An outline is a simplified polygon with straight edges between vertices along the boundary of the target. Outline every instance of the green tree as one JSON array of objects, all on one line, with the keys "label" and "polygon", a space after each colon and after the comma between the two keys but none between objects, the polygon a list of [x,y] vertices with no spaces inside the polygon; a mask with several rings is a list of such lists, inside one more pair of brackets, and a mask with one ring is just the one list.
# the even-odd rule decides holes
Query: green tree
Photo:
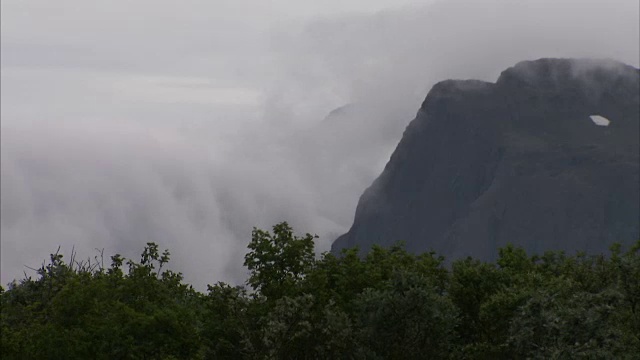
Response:
[{"label": "green tree", "polygon": [[254,345],[257,341],[261,341],[257,333],[259,315],[255,312],[256,308],[252,303],[252,299],[248,297],[245,289],[241,287],[233,287],[224,283],[218,283],[212,286],[208,285],[208,295],[205,300],[205,307],[202,336],[206,347],[206,358],[223,359],[241,359],[254,357],[260,349]]},{"label": "green tree", "polygon": [[484,342],[487,337],[491,336],[481,320],[480,315],[480,311],[483,304],[500,290],[504,288],[504,276],[495,265],[481,262],[468,257],[467,259],[455,261],[452,265],[452,271],[451,278],[448,289],[448,294],[451,300],[459,310],[460,314],[460,321],[458,329],[458,333],[462,342],[468,346],[478,343]]},{"label": "green tree", "polygon": [[420,274],[404,271],[396,271],[382,289],[366,289],[358,299],[359,321],[358,326],[360,339],[369,351],[367,357],[372,356],[382,359],[445,359],[454,349],[456,336],[455,331],[458,321],[457,310],[449,298],[438,293],[429,279]]},{"label": "green tree", "polygon": [[436,359],[545,359],[602,358],[637,359],[640,352],[640,242],[623,253],[621,246],[613,245],[610,256],[567,255],[561,252],[548,252],[540,256],[529,256],[524,250],[510,246],[501,249],[496,263],[478,261],[471,258],[454,261],[449,268],[442,258],[433,253],[415,255],[407,252],[400,244],[388,248],[374,247],[366,254],[349,248],[337,256],[327,253],[315,260],[312,235],[295,236],[287,222],[274,225],[272,233],[254,228],[245,261],[250,273],[247,283],[252,289],[220,283],[210,286],[204,295],[183,282],[182,274],[165,269],[171,256],[152,242],[144,247],[139,262],[112,255],[110,266],[104,267],[101,261],[76,261],[73,252],[69,262],[57,252],[31,276],[11,283],[6,290],[0,287],[0,350],[3,359],[387,359],[425,358]]},{"label": "green tree", "polygon": [[38,269],[39,279],[26,278],[19,283],[13,283],[9,290],[2,295],[2,356],[7,359],[140,359],[197,358],[201,347],[197,325],[199,296],[191,287],[183,284],[181,275],[169,271],[157,272],[169,259],[169,252],[159,255],[156,244],[150,243],[145,247],[140,264],[129,260],[129,270],[126,275],[119,269],[124,259],[115,255],[110,269],[73,261],[66,265],[61,254],[51,255],[51,263]]},{"label": "green tree", "polygon": [[298,282],[304,278],[307,272],[313,265],[315,256],[314,251],[314,239],[318,237],[308,234],[302,237],[294,236],[292,228],[284,222],[273,226],[273,233],[254,228],[251,241],[248,247],[250,251],[245,257],[244,265],[249,269],[250,273],[248,284],[254,289],[272,301],[284,296],[295,296]]}]

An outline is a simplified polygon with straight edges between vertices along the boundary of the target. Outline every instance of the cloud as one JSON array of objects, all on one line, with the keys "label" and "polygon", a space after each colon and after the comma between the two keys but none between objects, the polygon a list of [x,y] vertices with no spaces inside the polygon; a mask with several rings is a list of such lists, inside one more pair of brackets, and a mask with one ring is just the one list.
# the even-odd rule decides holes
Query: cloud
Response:
[{"label": "cloud", "polygon": [[174,266],[199,287],[220,280],[241,282],[246,274],[241,265],[252,226],[265,227],[286,219],[298,230],[321,234],[320,249],[327,250],[333,237],[349,229],[358,197],[380,171],[433,83],[448,78],[474,78],[494,82],[501,71],[519,61],[544,57],[610,57],[638,67],[639,55],[638,2],[617,0],[606,2],[537,0],[441,1],[425,6],[406,3],[352,1],[331,3],[279,1],[269,5],[260,1],[110,2],[87,3],[79,0],[2,2],[2,87],[1,178],[2,283],[21,275],[24,265],[35,266],[60,244],[66,252],[73,246],[87,256],[95,247],[136,257],[146,241],[156,241],[174,253]]}]

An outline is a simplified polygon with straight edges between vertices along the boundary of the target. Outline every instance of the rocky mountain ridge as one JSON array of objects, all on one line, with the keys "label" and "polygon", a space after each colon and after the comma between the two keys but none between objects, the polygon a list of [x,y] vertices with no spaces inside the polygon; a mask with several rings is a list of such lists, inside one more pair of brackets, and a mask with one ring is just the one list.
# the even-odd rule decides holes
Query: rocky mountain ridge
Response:
[{"label": "rocky mountain ridge", "polygon": [[[342,248],[356,246],[366,249],[375,244],[387,246],[399,241],[404,241],[409,251],[419,252],[433,250],[449,258],[468,256],[489,260],[495,259],[498,247],[511,243],[537,253],[549,250],[603,252],[614,242],[631,243],[640,237],[639,224],[640,208],[639,176],[640,70],[611,60],[570,59],[541,59],[519,63],[503,72],[495,83],[472,80],[449,80],[438,83],[432,88],[382,173],[361,196],[351,230],[333,242],[332,251],[337,254]],[[609,126],[599,126],[591,120],[596,115],[610,120]]]}]

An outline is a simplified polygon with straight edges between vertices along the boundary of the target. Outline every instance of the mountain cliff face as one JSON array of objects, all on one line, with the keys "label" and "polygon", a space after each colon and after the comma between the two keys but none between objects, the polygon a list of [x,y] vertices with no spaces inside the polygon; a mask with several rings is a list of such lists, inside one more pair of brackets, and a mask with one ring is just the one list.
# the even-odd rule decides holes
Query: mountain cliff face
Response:
[{"label": "mountain cliff face", "polygon": [[[382,173],[360,198],[352,228],[333,243],[332,252],[337,253],[343,248],[357,246],[364,250],[375,244],[387,246],[403,240],[408,250],[415,252],[434,250],[448,258],[470,256],[490,261],[497,256],[497,249],[509,243],[524,247],[527,251],[539,253],[550,250],[606,252],[612,242],[630,243],[640,238],[640,181],[639,172],[640,70],[612,61],[564,59],[542,59],[520,63],[502,73],[496,83],[449,80],[436,84],[429,93]],[[596,115],[609,120],[609,126],[597,125],[591,118]]]}]

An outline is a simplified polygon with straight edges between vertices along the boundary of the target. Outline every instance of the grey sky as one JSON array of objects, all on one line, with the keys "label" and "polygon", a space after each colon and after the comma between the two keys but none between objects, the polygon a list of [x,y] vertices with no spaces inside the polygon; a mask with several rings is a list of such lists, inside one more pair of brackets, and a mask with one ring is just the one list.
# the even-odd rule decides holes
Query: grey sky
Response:
[{"label": "grey sky", "polygon": [[[378,0],[284,1],[170,1],[3,0],[1,4],[2,116],[1,171],[1,283],[21,275],[25,265],[36,266],[61,244],[65,252],[73,247],[88,256],[95,247],[136,257],[146,241],[156,241],[173,251],[175,267],[199,287],[218,280],[243,281],[242,257],[252,226],[267,227],[281,220],[289,220],[298,230],[321,234],[319,249],[328,250],[330,240],[350,227],[358,196],[379,173],[433,82],[449,78],[475,78],[494,81],[501,70],[521,60],[545,57],[587,57],[612,58],[639,67],[639,5],[637,0],[586,1],[569,0],[405,1]],[[352,103],[326,119],[331,110]]]}]

